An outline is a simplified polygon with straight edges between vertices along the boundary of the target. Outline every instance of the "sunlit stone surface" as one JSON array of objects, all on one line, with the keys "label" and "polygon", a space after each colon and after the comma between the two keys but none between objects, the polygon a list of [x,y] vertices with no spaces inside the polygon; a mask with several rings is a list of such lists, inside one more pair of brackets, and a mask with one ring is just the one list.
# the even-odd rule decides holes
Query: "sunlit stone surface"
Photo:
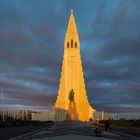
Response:
[{"label": "sunlit stone surface", "polygon": [[[87,98],[86,93],[83,74],[82,65],[80,53],[80,44],[78,35],[75,21],[73,11],[71,11],[71,13],[68,25],[66,36],[64,44],[64,52],[62,68],[61,77],[59,87],[58,94],[56,102],[54,106],[55,109],[60,109],[68,111],[68,118],[72,118],[72,120],[77,119],[77,117],[74,117],[72,109],[76,110],[75,114],[78,114],[75,116],[78,116],[78,120],[83,121],[88,121],[90,117],[93,117],[93,114],[94,110],[90,105]],[[74,100],[71,104],[69,98],[69,94],[72,89],[73,89],[74,93]],[[69,113],[72,112],[72,114]]]}]

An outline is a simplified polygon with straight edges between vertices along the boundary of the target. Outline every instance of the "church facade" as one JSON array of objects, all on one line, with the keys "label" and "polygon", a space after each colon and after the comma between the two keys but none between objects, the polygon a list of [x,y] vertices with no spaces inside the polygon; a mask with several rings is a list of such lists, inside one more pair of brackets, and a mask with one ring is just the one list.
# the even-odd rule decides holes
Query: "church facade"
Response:
[{"label": "church facade", "polygon": [[88,118],[93,118],[93,112],[95,111],[91,106],[89,102],[86,94],[86,90],[84,81],[84,77],[80,52],[80,44],[74,16],[73,11],[71,11],[70,17],[69,19],[68,26],[64,43],[64,51],[62,67],[60,82],[58,91],[58,95],[54,106],[54,109],[59,110],[61,112],[65,111],[66,113],[67,119],[72,120],[87,121],[90,119]]}]

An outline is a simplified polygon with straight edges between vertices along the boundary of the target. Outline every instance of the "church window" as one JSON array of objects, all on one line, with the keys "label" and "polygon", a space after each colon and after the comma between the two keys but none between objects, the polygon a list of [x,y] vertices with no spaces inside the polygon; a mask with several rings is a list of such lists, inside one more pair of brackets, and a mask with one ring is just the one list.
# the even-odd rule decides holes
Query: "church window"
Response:
[{"label": "church window", "polygon": [[67,42],[67,48],[69,48],[69,42]]},{"label": "church window", "polygon": [[67,48],[69,48],[69,42],[67,42]]},{"label": "church window", "polygon": [[73,49],[73,40],[71,40],[71,46]]},{"label": "church window", "polygon": [[75,42],[75,48],[77,48],[77,42]]}]

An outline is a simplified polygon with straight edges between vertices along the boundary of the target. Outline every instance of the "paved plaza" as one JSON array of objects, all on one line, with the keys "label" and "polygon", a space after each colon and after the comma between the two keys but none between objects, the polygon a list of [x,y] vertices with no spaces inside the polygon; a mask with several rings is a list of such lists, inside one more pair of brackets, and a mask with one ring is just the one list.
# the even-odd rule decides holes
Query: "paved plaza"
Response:
[{"label": "paved plaza", "polygon": [[110,131],[110,132],[102,130],[102,132],[100,136],[96,136],[94,132],[95,128],[95,126],[90,126],[86,123],[74,122],[60,122],[62,123],[57,123],[51,127],[49,128],[43,128],[37,131],[29,133],[10,139],[11,140],[139,140],[139,138],[125,134],[113,131]]}]

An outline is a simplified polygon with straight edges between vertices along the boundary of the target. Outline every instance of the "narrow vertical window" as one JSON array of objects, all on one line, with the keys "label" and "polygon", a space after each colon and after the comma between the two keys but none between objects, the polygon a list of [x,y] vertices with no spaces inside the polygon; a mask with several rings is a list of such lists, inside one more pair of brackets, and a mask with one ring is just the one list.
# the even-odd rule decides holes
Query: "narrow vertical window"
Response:
[{"label": "narrow vertical window", "polygon": [[69,48],[69,42],[67,42],[67,48]]},{"label": "narrow vertical window", "polygon": [[77,42],[75,42],[75,48],[77,48]]},{"label": "narrow vertical window", "polygon": [[73,40],[71,40],[71,46],[73,49]]}]

